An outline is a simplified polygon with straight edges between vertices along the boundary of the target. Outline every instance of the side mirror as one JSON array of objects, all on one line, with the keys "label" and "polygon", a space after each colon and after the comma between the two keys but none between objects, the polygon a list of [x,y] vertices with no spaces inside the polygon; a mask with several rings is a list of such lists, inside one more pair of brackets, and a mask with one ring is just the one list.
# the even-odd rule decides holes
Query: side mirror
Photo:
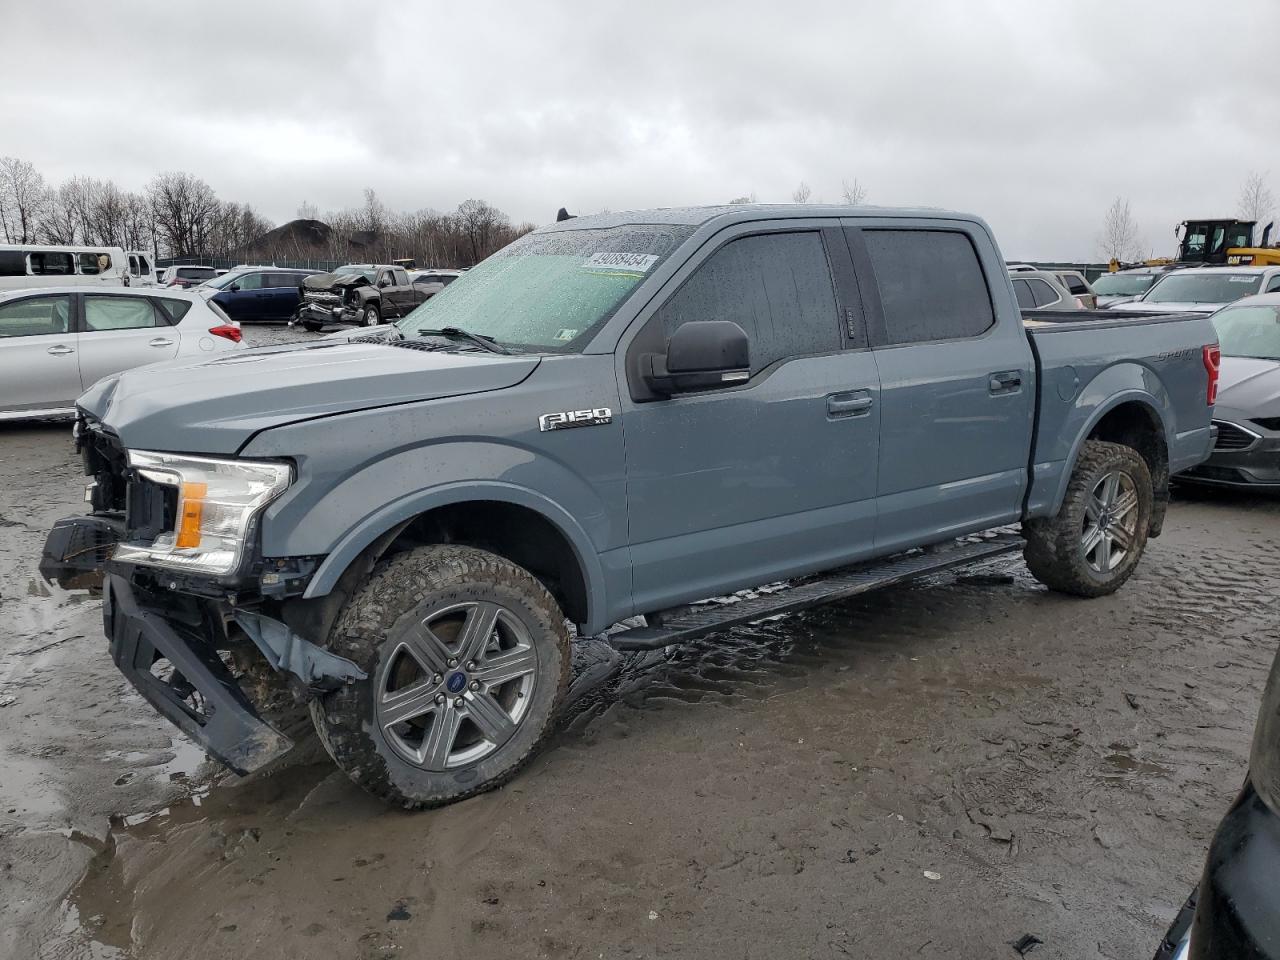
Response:
[{"label": "side mirror", "polygon": [[747,381],[750,376],[749,341],[747,335],[739,325],[731,321],[692,321],[680,326],[668,341],[666,354],[649,354],[645,367],[645,380],[654,392],[666,396],[678,393],[724,386]]},{"label": "side mirror", "polygon": [[384,276],[378,281],[377,286],[381,288],[387,287],[391,285],[391,278]]},{"label": "side mirror", "polygon": [[241,288],[238,284],[230,284],[227,289],[230,293],[239,292]]}]

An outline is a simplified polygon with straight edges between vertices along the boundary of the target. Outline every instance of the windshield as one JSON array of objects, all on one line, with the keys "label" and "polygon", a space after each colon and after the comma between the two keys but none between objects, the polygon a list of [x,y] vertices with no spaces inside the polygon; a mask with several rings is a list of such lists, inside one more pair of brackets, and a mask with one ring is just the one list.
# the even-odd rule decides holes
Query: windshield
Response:
[{"label": "windshield", "polygon": [[1104,296],[1135,296],[1140,295],[1150,288],[1157,277],[1155,274],[1130,274],[1117,273],[1113,274],[1104,274],[1091,284],[1093,290],[1096,294]]},{"label": "windshield", "polygon": [[355,265],[345,265],[339,267],[333,271],[333,275],[344,275],[357,274],[362,276],[367,280],[372,283],[376,274],[376,268],[371,266]]},{"label": "windshield", "polygon": [[467,271],[397,324],[408,337],[432,329],[456,328],[514,347],[553,352],[580,352],[597,328],[611,316],[632,290],[695,229],[691,225],[628,225],[605,229],[568,230],[529,234]]},{"label": "windshield", "polygon": [[1262,279],[1260,274],[1214,273],[1168,274],[1150,289],[1144,298],[1144,302],[1183,302],[1212,304],[1227,303],[1257,292]]},{"label": "windshield", "polygon": [[244,275],[244,271],[238,272],[229,272],[218,276],[201,284],[202,287],[216,289],[224,289],[231,284],[234,283]]},{"label": "windshield", "polygon": [[1245,357],[1280,360],[1280,306],[1270,305],[1245,305],[1225,308],[1212,316],[1212,321],[1218,334],[1221,351],[1224,356]]}]

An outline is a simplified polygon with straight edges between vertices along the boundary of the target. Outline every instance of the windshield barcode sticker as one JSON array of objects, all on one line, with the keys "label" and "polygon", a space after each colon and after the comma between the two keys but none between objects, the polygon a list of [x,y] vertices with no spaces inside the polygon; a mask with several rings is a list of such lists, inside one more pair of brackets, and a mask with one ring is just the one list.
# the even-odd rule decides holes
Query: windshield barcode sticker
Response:
[{"label": "windshield barcode sticker", "polygon": [[584,269],[622,271],[636,273],[646,273],[659,258],[655,255],[608,252],[599,252],[594,254],[582,265]]},{"label": "windshield barcode sticker", "polygon": [[1256,278],[1252,276],[1235,276],[1228,278],[1229,282],[1244,283],[1250,283],[1255,282]]}]

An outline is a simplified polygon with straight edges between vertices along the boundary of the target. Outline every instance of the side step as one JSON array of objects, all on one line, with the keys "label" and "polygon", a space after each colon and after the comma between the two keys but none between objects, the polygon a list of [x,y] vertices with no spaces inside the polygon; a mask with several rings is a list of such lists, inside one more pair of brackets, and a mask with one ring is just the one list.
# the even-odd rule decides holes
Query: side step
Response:
[{"label": "side step", "polygon": [[974,541],[956,541],[936,547],[842,568],[818,579],[806,580],[792,587],[737,602],[701,606],[667,620],[659,626],[635,627],[607,636],[605,640],[618,650],[651,650],[775,615],[794,612],[939,572],[1023,550],[1024,538],[1014,534],[1001,534],[993,538]]}]

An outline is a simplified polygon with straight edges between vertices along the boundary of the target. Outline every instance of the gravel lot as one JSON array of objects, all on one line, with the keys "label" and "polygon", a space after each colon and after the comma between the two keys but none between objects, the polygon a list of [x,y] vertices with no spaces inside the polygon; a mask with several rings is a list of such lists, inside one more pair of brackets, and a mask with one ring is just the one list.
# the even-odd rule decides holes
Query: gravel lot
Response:
[{"label": "gravel lot", "polygon": [[[1146,958],[1196,878],[1211,831],[1241,783],[1260,688],[1280,637],[1280,501],[1182,491],[1136,577],[1116,596],[1088,602],[1047,594],[1012,560],[710,638],[663,655],[612,658],[599,644],[583,643],[577,659],[592,668],[552,745],[507,788],[439,811],[405,815],[365,797],[324,761],[312,740],[284,770],[242,781],[219,772],[133,692],[109,662],[95,600],[43,585],[34,566],[51,521],[81,509],[82,482],[65,423],[0,427],[0,930],[0,958],[231,957],[878,957],[1017,958],[1011,942],[1036,935],[1035,958]],[[305,336],[278,328],[249,328],[255,343]]]}]

